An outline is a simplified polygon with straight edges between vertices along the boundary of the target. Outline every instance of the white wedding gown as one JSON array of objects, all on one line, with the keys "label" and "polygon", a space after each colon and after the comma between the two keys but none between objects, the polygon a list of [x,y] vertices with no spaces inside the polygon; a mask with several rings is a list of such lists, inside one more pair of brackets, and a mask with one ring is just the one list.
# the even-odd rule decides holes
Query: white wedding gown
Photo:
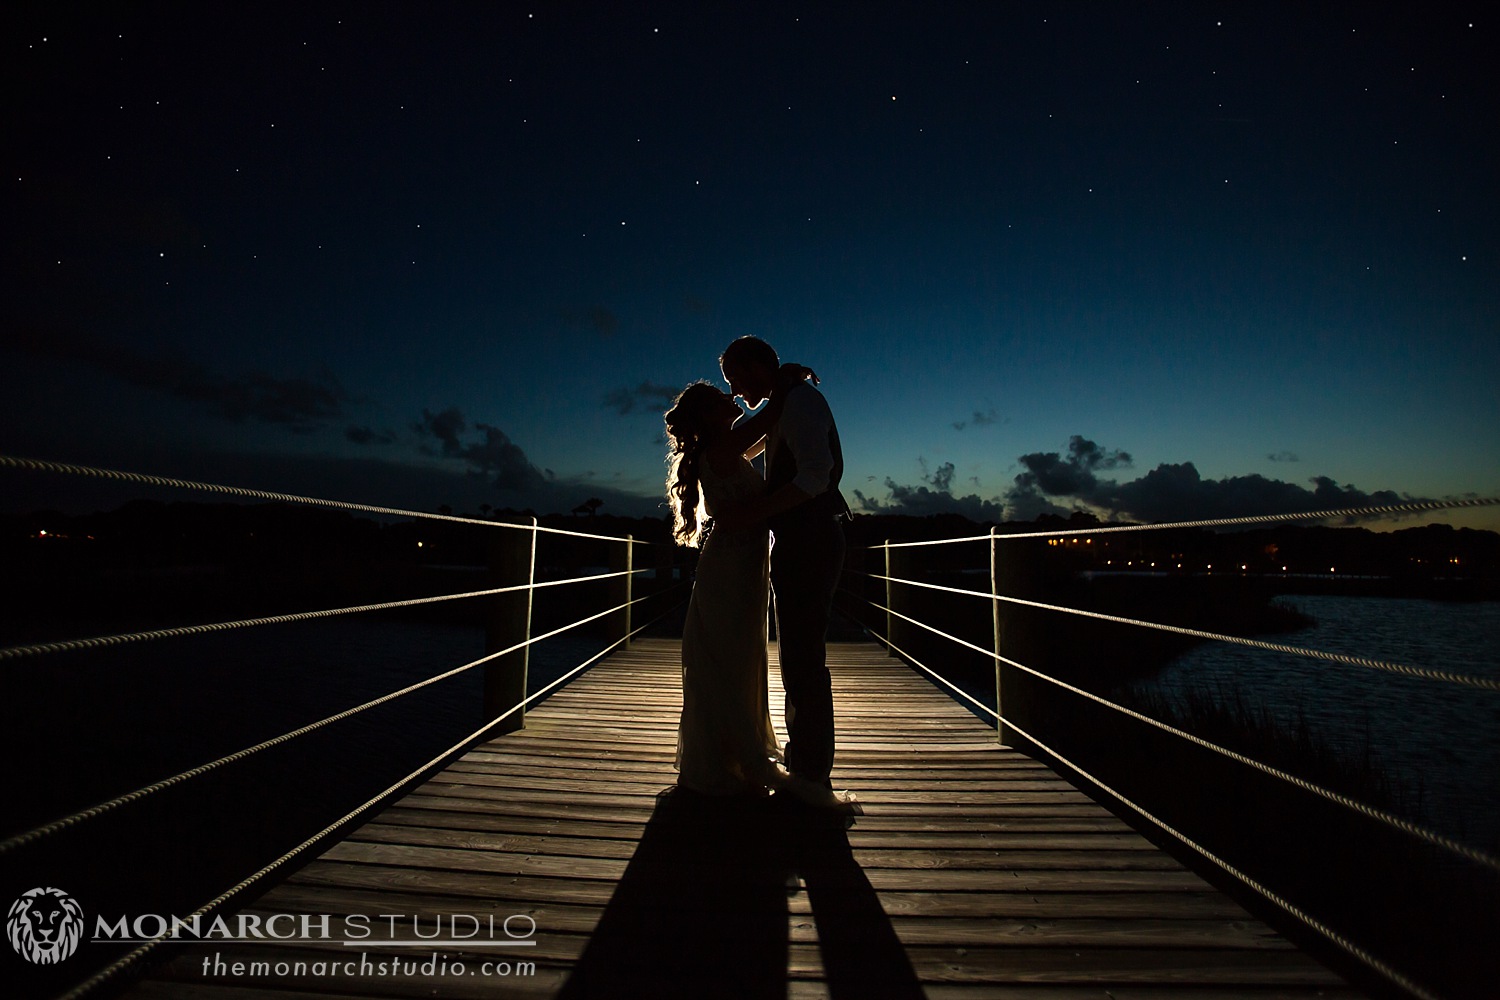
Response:
[{"label": "white wedding gown", "polygon": [[[769,534],[762,527],[738,532],[712,531],[701,551],[682,641],[683,703],[676,758],[680,785],[708,794],[763,793],[781,780],[776,764],[782,756],[769,713],[767,686],[767,615],[769,588]],[[709,514],[726,503],[761,495],[765,483],[755,468],[742,458],[732,473],[722,477],[703,461],[700,472],[700,488]]]}]

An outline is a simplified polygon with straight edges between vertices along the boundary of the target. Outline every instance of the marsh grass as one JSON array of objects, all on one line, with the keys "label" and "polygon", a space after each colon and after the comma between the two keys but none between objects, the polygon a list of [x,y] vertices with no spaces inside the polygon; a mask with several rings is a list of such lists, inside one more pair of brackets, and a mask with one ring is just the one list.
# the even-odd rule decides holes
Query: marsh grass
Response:
[{"label": "marsh grass", "polygon": [[1173,694],[1139,686],[1118,694],[1117,699],[1147,716],[1316,785],[1415,822],[1431,822],[1425,814],[1422,783],[1401,780],[1380,763],[1374,749],[1374,736],[1368,724],[1359,731],[1352,742],[1339,747],[1318,736],[1302,707],[1295,705],[1290,712],[1278,713],[1262,703],[1249,701],[1241,688],[1218,681],[1197,683]]}]

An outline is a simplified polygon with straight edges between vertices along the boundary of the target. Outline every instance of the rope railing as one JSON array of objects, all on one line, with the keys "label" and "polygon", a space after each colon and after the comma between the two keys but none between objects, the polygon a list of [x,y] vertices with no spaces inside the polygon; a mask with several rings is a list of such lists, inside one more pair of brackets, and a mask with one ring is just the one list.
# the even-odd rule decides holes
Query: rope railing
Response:
[{"label": "rope railing", "polygon": [[[650,621],[630,631],[553,681],[546,685],[414,770],[261,868],[200,906],[180,922],[187,924],[217,910],[249,890],[318,844],[342,830],[457,755],[478,743],[497,726],[514,714],[566,682],[680,607],[680,602]],[[60,1000],[80,1000],[130,969],[163,944],[171,940],[169,933],[164,933],[145,942],[63,994]],[[468,669],[483,660],[458,669]],[[495,653],[485,659],[503,654]]]},{"label": "rope railing", "polygon": [[[506,547],[494,580],[508,585],[462,592],[252,618],[0,648],[0,662],[57,653],[99,649],[146,641],[213,633],[469,599],[525,593],[521,606],[504,613],[503,627],[491,639],[504,648],[247,747],[145,785],[0,841],[0,855],[8,854],[57,833],[327,727],[513,654],[528,652],[532,646],[612,615],[623,620],[623,634],[540,689],[528,693],[514,689],[522,697],[469,735],[200,907],[189,920],[221,907],[285,865],[507,723],[531,705],[677,609],[679,601],[648,622],[632,628],[632,608],[646,601],[667,598],[686,584],[632,597],[632,578],[652,570],[635,568],[634,547],[647,541],[539,525],[535,517],[522,524],[315,497],[0,455],[0,468],[73,475],[146,485],[178,488],[251,499],[311,505],[375,514],[502,528],[530,533]],[[542,534],[624,544],[623,568],[555,580],[537,581],[537,538]],[[622,580],[623,601],[536,636],[532,634],[532,599],[538,589]],[[66,996],[78,998],[95,990],[141,960],[169,938],[164,935],[145,942],[73,988]],[[496,690],[503,698],[512,679],[525,678],[524,657],[518,674],[511,674]]]},{"label": "rope railing", "polygon": [[[915,656],[875,630],[867,627],[868,631],[904,659],[1034,745],[1173,837],[1301,923],[1384,977],[1422,1000],[1440,1000],[1436,996],[1368,951],[1203,846],[1002,715],[965,692]],[[983,653],[994,656],[993,651],[983,649],[941,632],[897,612],[899,617]],[[1003,661],[1042,678],[1086,694],[1046,675],[1009,660]],[[1194,739],[1206,747],[1218,750],[1214,745]],[[1095,698],[1113,708],[1112,703]]]},{"label": "rope railing", "polygon": [[1500,505],[1500,496],[1443,500],[1417,501],[1393,505],[1351,507],[1290,513],[1142,524],[1112,525],[1027,532],[994,532],[984,535],[884,544],[870,548],[915,548],[994,540],[1001,541],[1082,535],[1198,528],[1237,527],[1259,523],[1274,523],[1356,517],[1375,517],[1427,511],[1473,508]]},{"label": "rope railing", "polygon": [[[1052,684],[1282,780],[1311,793],[1353,809],[1363,815],[1499,872],[1500,859],[1402,818],[1324,788],[1163,723],[1001,655],[997,650],[964,640],[868,598],[854,595],[877,609],[998,662],[1009,665]],[[861,573],[866,577],[894,584],[1044,610],[1310,658],[1491,691],[1500,692],[1500,680],[1457,673],[1200,630],[1028,600],[994,592],[984,592],[877,573]],[[979,536],[996,542],[1020,535]],[[889,549],[905,543],[887,543],[870,549]],[[1027,537],[1044,537],[1054,533],[1038,532]]]},{"label": "rope railing", "polygon": [[602,580],[651,572],[643,568],[526,584],[521,584],[475,591],[401,600],[308,612],[302,612],[225,622],[162,629],[19,646],[0,649],[0,661],[38,655],[99,648],[136,642],[203,634],[257,626],[291,623],[375,611],[401,608]]},{"label": "rope railing", "polygon": [[[840,589],[885,618],[884,635],[877,627],[868,630],[897,654],[1005,731],[1013,732],[1096,786],[1360,962],[1415,996],[1426,998],[1434,995],[1353,941],[1149,811],[1005,716],[1003,699],[992,708],[921,661],[921,657],[895,640],[893,624],[899,621],[1031,677],[1338,806],[1357,815],[1495,873],[1500,872],[1500,858],[1384,809],[1322,786],[1052,676],[1002,654],[1002,606],[1025,607],[1374,670],[1490,692],[1500,692],[1498,679],[1189,628],[1021,598],[999,592],[997,571],[1000,543],[1013,540],[1175,529],[1237,527],[1258,523],[1396,514],[1500,505],[1500,498],[1471,498],[1262,516],[1183,521],[1150,525],[1118,525],[1007,533],[995,528],[985,535],[871,545],[868,551],[885,553],[885,572],[869,572],[851,567],[846,570],[851,576],[885,584],[885,602],[846,586]],[[990,588],[988,592],[900,576],[892,569],[891,551],[976,542],[990,542]],[[901,611],[892,591],[907,587],[986,600],[994,609],[992,645],[970,641]]]},{"label": "rope railing", "polygon": [[[0,842],[0,855],[49,835],[209,772],[297,738],[470,670],[486,663],[661,595],[652,594],[642,596],[484,656],[461,666],[451,669],[298,728],[81,810]],[[531,701],[529,696],[515,707],[520,708]],[[499,717],[508,717],[516,708]]]},{"label": "rope railing", "polygon": [[[515,529],[530,532],[529,553],[524,554],[524,582],[473,591],[247,619],[0,648],[0,661],[64,652],[99,649],[137,642],[221,632],[264,625],[292,623],[352,614],[523,592],[527,595],[525,613],[517,622],[524,638],[470,662],[421,680],[298,728],[154,782],[0,841],[1,855],[100,815],[374,708],[607,616],[624,612],[625,639],[639,631],[630,628],[630,609],[660,593],[631,597],[630,579],[649,570],[634,568],[633,539],[541,527],[533,516],[529,526],[258,490],[0,455],[0,467],[88,476],[152,485],[177,487],[252,498],[319,505],[344,509]],[[539,532],[626,544],[625,569],[547,581],[536,581],[536,542]],[[624,578],[624,602],[539,635],[531,635],[531,600],[536,590]],[[521,709],[539,694],[533,694],[499,716],[491,726]]]},{"label": "rope railing", "polygon": [[1023,599],[1001,594],[995,594],[870,573],[868,577],[910,586],[1040,609],[1260,649],[1384,671],[1397,674],[1500,692],[1500,680],[1450,672],[1284,644],[1147,621]]},{"label": "rope railing", "polygon": [[[1500,857],[1494,856],[1383,810],[1330,790],[1180,729],[1052,676],[873,601],[867,601],[871,606],[958,645],[1020,670],[1043,681],[1249,767],[1352,810],[1411,836],[1418,838],[1500,873]],[[944,678],[940,678],[947,687],[984,712],[1008,725],[995,711]],[[903,656],[916,662],[909,652],[901,652]],[[881,639],[894,649],[894,643]]]},{"label": "rope railing", "polygon": [[376,514],[442,521],[516,530],[535,531],[548,534],[639,545],[653,545],[650,541],[581,532],[572,530],[483,519],[298,495],[78,465],[4,455],[0,455],[0,467],[28,471],[66,474],[156,486],[161,486],[256,499],[321,506]]},{"label": "rope railing", "polygon": [[[1490,874],[1500,873],[1500,857],[1400,816],[1220,745],[1003,655],[1001,607],[1021,607],[1242,646],[1487,691],[1500,691],[1500,679],[1276,643],[1021,598],[999,592],[999,547],[1004,541],[1188,528],[1231,528],[1262,523],[1449,510],[1500,504],[1500,498],[1480,498],[1262,516],[1176,522],[1159,525],[1117,525],[1016,532],[993,531],[972,537],[876,544],[870,552],[885,552],[885,571],[875,574],[849,567],[849,575],[885,584],[885,603],[846,587],[843,591],[885,617],[885,635],[875,628],[868,630],[899,656],[1006,732],[1013,733],[1111,796],[1328,942],[1413,996],[1436,1000],[1434,994],[1324,921],[1272,889],[1091,772],[1009,718],[1002,698],[993,709],[926,664],[904,638],[899,644],[891,634],[898,621],[1022,673],[1204,751],[1259,773],[1478,867]],[[891,550],[976,542],[990,542],[990,592],[933,583],[892,572]],[[901,587],[988,600],[993,608],[993,646],[970,641],[893,607]]]},{"label": "rope railing", "polygon": [[1012,723],[1007,724],[1040,749],[1147,820],[1256,893],[1369,968],[1420,1000],[1441,1000],[1438,996],[1355,942],[1213,852],[1116,789],[1100,780],[1085,768]]}]

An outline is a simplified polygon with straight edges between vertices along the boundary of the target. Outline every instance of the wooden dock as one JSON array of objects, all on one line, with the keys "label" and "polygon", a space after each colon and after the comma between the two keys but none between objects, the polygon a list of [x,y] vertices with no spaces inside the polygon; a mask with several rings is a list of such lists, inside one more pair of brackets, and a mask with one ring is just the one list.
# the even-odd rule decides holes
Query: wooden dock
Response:
[{"label": "wooden dock", "polygon": [[[309,1000],[312,996],[433,997],[995,997],[1031,1000],[1359,996],[1357,992],[1041,764],[994,742],[994,731],[873,643],[841,643],[829,647],[839,725],[835,787],[855,790],[866,811],[849,830],[759,801],[723,802],[671,791],[680,687],[677,641],[645,639],[607,659],[529,713],[525,729],[478,746],[245,908],[247,916],[331,915],[331,937],[262,943],[194,944],[152,970],[126,994],[134,998]],[[350,928],[368,927],[369,939],[347,946]],[[773,660],[772,705],[780,701]]]}]

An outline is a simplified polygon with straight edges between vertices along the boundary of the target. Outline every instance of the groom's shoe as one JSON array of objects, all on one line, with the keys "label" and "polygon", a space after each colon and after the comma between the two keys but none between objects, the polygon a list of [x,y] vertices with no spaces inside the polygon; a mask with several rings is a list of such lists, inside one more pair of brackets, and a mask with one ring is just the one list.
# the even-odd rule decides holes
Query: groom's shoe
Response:
[{"label": "groom's shoe", "polygon": [[830,784],[793,775],[785,787],[777,792],[773,799],[777,805],[788,810],[799,818],[819,822],[826,819],[835,821],[847,828],[853,825],[853,816],[863,815],[863,809],[851,793],[834,793]]},{"label": "groom's shoe", "polygon": [[770,807],[794,841],[806,836],[851,829],[855,825],[857,814],[811,804],[789,793],[780,792],[770,798]]}]

